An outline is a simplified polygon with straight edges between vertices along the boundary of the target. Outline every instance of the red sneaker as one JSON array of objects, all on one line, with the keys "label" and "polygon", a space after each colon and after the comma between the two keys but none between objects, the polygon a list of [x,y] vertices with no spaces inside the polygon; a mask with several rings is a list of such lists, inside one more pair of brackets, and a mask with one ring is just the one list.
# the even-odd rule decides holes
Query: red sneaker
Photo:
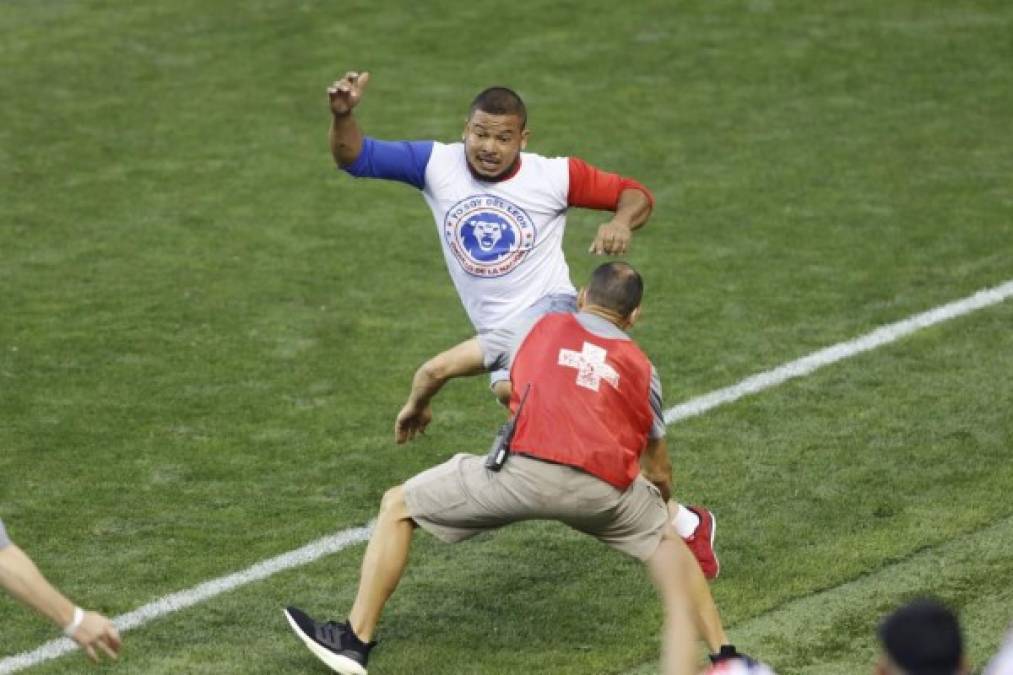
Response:
[{"label": "red sneaker", "polygon": [[699,517],[700,522],[693,534],[684,540],[698,562],[705,577],[709,580],[715,579],[719,575],[720,564],[713,547],[716,530],[716,520],[710,510],[697,506],[687,506],[686,508],[695,513]]}]

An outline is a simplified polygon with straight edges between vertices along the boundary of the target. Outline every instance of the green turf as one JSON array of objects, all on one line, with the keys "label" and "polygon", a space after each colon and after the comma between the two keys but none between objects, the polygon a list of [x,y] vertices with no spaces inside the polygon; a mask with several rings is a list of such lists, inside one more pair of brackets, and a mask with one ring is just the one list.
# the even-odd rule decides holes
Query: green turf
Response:
[{"label": "green turf", "polygon": [[[471,95],[491,83],[514,85],[529,103],[532,151],[574,155],[645,181],[659,199],[652,222],[634,241],[631,259],[647,279],[646,313],[636,336],[660,367],[669,405],[1013,277],[1013,70],[1013,8],[1003,1],[714,2],[702,4],[523,1],[497,7],[471,3],[74,2],[0,3],[0,517],[48,575],[80,602],[114,615],[369,519],[384,488],[462,449],[483,449],[501,414],[477,378],[442,393],[431,435],[411,448],[394,447],[390,430],[416,364],[470,332],[445,270],[428,209],[412,188],[337,176],[326,148],[325,86],[347,68],[371,68],[374,76],[359,116],[367,131],[385,137],[456,139]],[[872,657],[875,620],[915,592],[935,592],[962,609],[974,662],[982,664],[1010,621],[1013,314],[1008,302],[673,427],[670,440],[683,494],[716,509],[724,573],[713,588],[736,640],[788,673],[866,672]],[[617,673],[642,668],[657,653],[658,609],[637,566],[556,527],[528,525],[453,549],[420,536],[408,575],[385,620],[374,672]],[[361,545],[128,633],[123,672],[314,672],[315,663],[288,632],[277,608],[293,601],[319,612],[342,612],[353,592]],[[31,649],[54,636],[52,628],[0,598],[0,656]],[[566,246],[575,281],[598,263],[585,252],[601,214],[572,212]],[[76,672],[83,663],[76,655],[39,667],[38,672]],[[505,558],[512,574],[488,583]]]}]

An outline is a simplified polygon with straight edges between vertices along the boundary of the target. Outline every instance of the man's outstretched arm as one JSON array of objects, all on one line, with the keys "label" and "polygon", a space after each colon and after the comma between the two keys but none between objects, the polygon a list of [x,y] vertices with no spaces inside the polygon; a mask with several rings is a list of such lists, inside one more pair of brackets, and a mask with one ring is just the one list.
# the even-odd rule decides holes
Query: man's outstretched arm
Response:
[{"label": "man's outstretched arm", "polygon": [[353,109],[360,101],[370,76],[368,72],[360,73],[351,70],[327,89],[332,117],[329,135],[331,153],[340,167],[350,166],[358,157],[362,149],[364,136],[353,114]]},{"label": "man's outstretched arm", "polygon": [[448,380],[458,377],[473,375],[486,371],[482,351],[478,338],[471,338],[434,357],[422,365],[415,373],[409,398],[398,415],[395,425],[395,441],[400,444],[406,442],[425,430],[432,418],[430,401]]},{"label": "man's outstretched arm", "polygon": [[382,141],[364,135],[353,112],[361,99],[370,77],[369,73],[351,71],[328,87],[329,104],[332,115],[329,133],[329,143],[332,156],[339,167],[353,176],[361,178],[376,178],[404,182],[422,190],[425,185],[426,169],[435,144],[431,141]]}]

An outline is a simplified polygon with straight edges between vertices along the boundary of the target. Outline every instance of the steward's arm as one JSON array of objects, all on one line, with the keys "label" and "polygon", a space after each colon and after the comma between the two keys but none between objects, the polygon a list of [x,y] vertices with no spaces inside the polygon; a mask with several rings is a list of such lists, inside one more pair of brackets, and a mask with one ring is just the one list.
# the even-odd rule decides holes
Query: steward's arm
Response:
[{"label": "steward's arm", "polygon": [[667,444],[664,437],[649,439],[646,447],[640,458],[641,471],[645,478],[657,486],[666,504],[671,496],[672,478],[672,468],[667,449]]},{"label": "steward's arm", "polygon": [[651,371],[651,382],[649,392],[649,400],[652,416],[652,422],[646,447],[640,458],[641,471],[645,478],[656,485],[667,503],[670,496],[672,484],[672,468],[665,439],[666,427],[664,419],[662,389],[659,375],[652,364]]}]

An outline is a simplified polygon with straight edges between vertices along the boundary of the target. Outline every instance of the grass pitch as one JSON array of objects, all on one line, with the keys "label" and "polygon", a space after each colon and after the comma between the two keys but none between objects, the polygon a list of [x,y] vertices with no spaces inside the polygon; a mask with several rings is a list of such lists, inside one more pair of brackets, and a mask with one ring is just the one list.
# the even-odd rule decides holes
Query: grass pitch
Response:
[{"label": "grass pitch", "polygon": [[[1005,2],[709,2],[704,5],[520,2],[496,9],[467,3],[7,2],[0,13],[0,516],[46,573],[80,603],[114,615],[370,519],[383,489],[460,450],[482,450],[501,415],[480,379],[452,384],[439,398],[431,434],[408,449],[393,446],[390,427],[418,363],[471,332],[445,271],[428,209],[411,188],[336,175],[326,147],[326,85],[350,67],[375,74],[359,115],[366,132],[385,138],[457,139],[469,99],[490,83],[514,86],[528,102],[534,152],[573,155],[646,182],[659,204],[629,257],[647,279],[646,315],[635,335],[660,368],[669,405],[1013,277],[1013,72],[1013,9]],[[935,593],[961,610],[973,662],[983,665],[1009,623],[1012,585],[1013,307],[1007,302],[670,428],[681,496],[717,512],[723,573],[713,588],[735,642],[790,674],[868,672],[878,617],[913,594]],[[409,571],[385,616],[371,669],[379,673],[648,673],[656,654],[659,613],[647,580],[634,564],[559,527],[529,523],[456,548],[418,536]],[[356,547],[131,631],[118,670],[137,673],[319,672],[316,662],[289,633],[279,608],[294,601],[317,613],[340,614],[351,602],[362,548]],[[55,636],[51,627],[0,598],[0,655],[24,652]],[[573,211],[566,238],[569,263],[578,283],[600,261],[585,254],[601,215]],[[43,665],[36,672],[80,672],[86,661],[77,654]]]}]

